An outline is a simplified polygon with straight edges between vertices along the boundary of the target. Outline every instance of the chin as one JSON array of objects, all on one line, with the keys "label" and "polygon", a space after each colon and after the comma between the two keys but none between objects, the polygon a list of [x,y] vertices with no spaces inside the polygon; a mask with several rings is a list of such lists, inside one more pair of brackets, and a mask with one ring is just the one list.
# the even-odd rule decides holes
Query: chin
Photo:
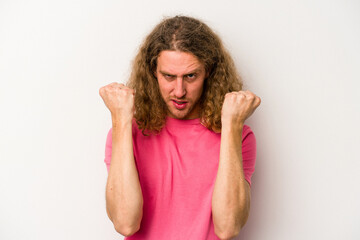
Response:
[{"label": "chin", "polygon": [[180,113],[182,114],[171,112],[170,113],[170,117],[178,119],[185,119],[186,118],[188,114],[186,113],[184,114]]},{"label": "chin", "polygon": [[169,109],[169,116],[173,118],[180,119],[185,119],[187,116],[188,118],[189,112],[187,109],[185,109],[181,111],[180,111],[176,109]]}]

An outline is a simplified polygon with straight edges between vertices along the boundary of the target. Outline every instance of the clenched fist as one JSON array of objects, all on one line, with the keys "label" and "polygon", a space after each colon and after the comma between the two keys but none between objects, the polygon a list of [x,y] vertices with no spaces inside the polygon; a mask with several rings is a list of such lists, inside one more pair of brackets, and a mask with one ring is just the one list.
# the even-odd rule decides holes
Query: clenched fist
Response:
[{"label": "clenched fist", "polygon": [[103,100],[106,106],[111,112],[113,118],[120,119],[123,121],[131,121],[133,117],[134,111],[134,94],[135,94],[134,90],[125,86],[125,85],[114,82],[112,83],[100,88],[99,93]]},{"label": "clenched fist", "polygon": [[251,116],[251,115],[260,104],[261,103],[261,99],[253,93],[249,91],[240,91],[236,92],[231,92],[226,94],[225,97],[222,109],[222,117],[221,115],[222,124],[228,125],[232,124],[236,126],[243,125],[246,119]]}]

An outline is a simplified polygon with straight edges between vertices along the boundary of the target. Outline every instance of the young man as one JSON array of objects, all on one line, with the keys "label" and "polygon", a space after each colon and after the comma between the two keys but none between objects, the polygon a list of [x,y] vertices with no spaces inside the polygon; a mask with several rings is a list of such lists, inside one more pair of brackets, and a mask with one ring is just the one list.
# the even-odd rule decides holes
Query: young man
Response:
[{"label": "young man", "polygon": [[106,191],[106,205],[107,213],[116,230],[128,239],[230,239],[237,235],[247,220],[250,207],[250,191],[251,177],[254,171],[256,154],[256,144],[255,137],[249,126],[243,124],[260,104],[260,98],[249,91],[242,91],[242,84],[230,56],[224,48],[218,36],[205,24],[197,19],[181,16],[162,20],[146,38],[135,59],[131,76],[127,85],[112,83],[101,88],[99,92],[112,116],[112,127],[107,136],[105,161],[108,172]]}]

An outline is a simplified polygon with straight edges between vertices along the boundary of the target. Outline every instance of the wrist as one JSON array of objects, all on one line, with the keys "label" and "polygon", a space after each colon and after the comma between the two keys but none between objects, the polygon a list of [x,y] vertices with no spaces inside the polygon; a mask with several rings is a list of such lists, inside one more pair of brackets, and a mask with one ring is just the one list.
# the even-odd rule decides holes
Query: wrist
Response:
[{"label": "wrist", "polygon": [[227,121],[223,121],[225,122],[222,122],[222,132],[227,132],[225,131],[232,132],[239,132],[241,133],[243,129],[244,123],[244,122]]},{"label": "wrist", "polygon": [[113,127],[123,127],[129,125],[133,124],[132,123],[132,116],[122,117],[118,115],[112,115],[112,123]]}]

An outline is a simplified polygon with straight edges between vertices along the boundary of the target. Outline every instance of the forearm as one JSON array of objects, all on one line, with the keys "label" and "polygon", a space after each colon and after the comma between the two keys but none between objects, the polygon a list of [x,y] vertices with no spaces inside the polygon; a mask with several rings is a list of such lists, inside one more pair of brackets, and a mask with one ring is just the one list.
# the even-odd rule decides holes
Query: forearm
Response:
[{"label": "forearm", "polygon": [[121,121],[113,118],[112,141],[112,155],[108,178],[106,188],[106,202],[108,214],[118,232],[122,231],[121,234],[131,233],[134,229],[138,229],[142,218],[143,200],[138,173],[136,167],[133,153],[132,132],[132,126],[131,121]]},{"label": "forearm", "polygon": [[250,206],[250,196],[249,187],[244,177],[242,162],[242,131],[243,125],[234,127],[227,125],[223,126],[221,136],[220,156],[219,165],[212,198],[212,212],[215,231],[220,238],[227,239],[237,235],[247,220]]}]

